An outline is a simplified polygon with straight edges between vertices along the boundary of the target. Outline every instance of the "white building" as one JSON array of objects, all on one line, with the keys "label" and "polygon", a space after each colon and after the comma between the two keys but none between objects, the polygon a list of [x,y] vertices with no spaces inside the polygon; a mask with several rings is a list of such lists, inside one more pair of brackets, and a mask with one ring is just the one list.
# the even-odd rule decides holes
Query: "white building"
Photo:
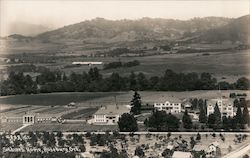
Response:
[{"label": "white building", "polygon": [[216,105],[217,104],[221,113],[221,116],[233,117],[234,116],[233,99],[223,98],[220,98],[216,99],[211,99],[207,101],[207,116],[208,116],[213,113],[214,113],[214,108]]},{"label": "white building", "polygon": [[182,109],[181,106],[181,100],[171,97],[173,98],[168,98],[164,100],[166,101],[161,100],[163,101],[155,102],[154,104],[154,108],[160,111],[166,111],[168,113],[180,113]]},{"label": "white building", "polygon": [[127,106],[123,105],[118,106],[114,105],[107,105],[109,106],[104,106],[102,107],[94,114],[93,118],[93,122],[90,122],[90,123],[102,125],[113,125],[118,123],[119,119],[123,113],[129,113],[130,109]]},{"label": "white building", "polygon": [[172,158],[193,158],[192,154],[190,153],[192,152],[186,152],[178,151],[174,151]]},{"label": "white building", "polygon": [[101,65],[104,63],[102,62],[72,62],[72,65],[90,65],[88,66],[95,65]]}]

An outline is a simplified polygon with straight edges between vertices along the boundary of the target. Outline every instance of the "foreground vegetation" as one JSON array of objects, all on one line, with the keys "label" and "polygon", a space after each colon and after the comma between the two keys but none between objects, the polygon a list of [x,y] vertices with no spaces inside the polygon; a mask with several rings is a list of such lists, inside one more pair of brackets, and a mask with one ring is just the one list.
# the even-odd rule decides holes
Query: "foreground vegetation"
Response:
[{"label": "foreground vegetation", "polygon": [[[204,134],[200,133],[181,135],[173,133],[159,134],[134,134],[132,133],[128,135],[122,134],[116,131],[111,132],[109,130],[102,134],[91,133],[89,132],[81,134],[74,133],[50,132],[41,131],[43,132],[28,132],[27,134],[18,132],[14,134],[5,133],[0,135],[0,156],[8,158],[17,157],[33,157],[41,158],[52,157],[56,158],[65,157],[75,157],[81,153],[90,153],[93,157],[108,158],[126,158],[135,156],[135,155],[141,158],[148,157],[152,154],[157,153],[165,158],[171,157],[175,151],[190,152],[195,158],[206,157],[206,148],[202,151],[197,150],[195,146],[199,146],[202,145],[208,148],[210,144],[216,141],[220,144],[224,144],[218,146],[216,152],[212,153],[214,157],[220,157],[237,149],[246,144],[249,139],[247,134],[237,134],[233,135],[210,133],[212,134]],[[172,149],[168,147],[172,145]]]}]

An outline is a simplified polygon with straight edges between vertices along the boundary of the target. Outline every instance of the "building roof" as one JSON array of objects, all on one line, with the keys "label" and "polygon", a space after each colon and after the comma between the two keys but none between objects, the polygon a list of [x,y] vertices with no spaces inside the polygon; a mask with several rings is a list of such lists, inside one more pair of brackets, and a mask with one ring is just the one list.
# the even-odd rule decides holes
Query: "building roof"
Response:
[{"label": "building roof", "polygon": [[194,151],[206,151],[208,148],[209,147],[201,144],[196,144],[193,148]]},{"label": "building roof", "polygon": [[172,158],[192,158],[192,156],[191,152],[187,152],[175,151],[173,154]]},{"label": "building roof", "polygon": [[122,115],[124,113],[129,113],[130,110],[129,109],[126,105],[116,105],[118,106],[114,105],[106,105],[108,106],[104,106],[99,109],[98,110],[95,114],[96,115],[102,115],[106,114],[107,116],[107,114],[116,115]]},{"label": "building roof", "polygon": [[233,105],[234,100],[233,99],[225,98],[218,98],[216,99],[210,99],[207,101],[207,105],[217,105],[215,104],[219,101],[222,101],[222,105],[229,105],[227,104]]},{"label": "building roof", "polygon": [[161,96],[163,97],[159,97],[157,101],[154,102],[160,103],[164,103],[168,101],[168,102],[173,103],[182,103],[182,102],[179,98],[173,97],[167,97]]}]

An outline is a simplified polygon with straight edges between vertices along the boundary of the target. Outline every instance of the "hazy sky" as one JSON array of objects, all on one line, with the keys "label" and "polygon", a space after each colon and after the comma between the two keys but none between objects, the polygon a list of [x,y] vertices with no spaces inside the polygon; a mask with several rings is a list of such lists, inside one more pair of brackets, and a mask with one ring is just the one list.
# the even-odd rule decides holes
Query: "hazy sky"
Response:
[{"label": "hazy sky", "polygon": [[249,0],[215,0],[189,1],[185,0],[171,1],[164,0],[160,1],[137,1],[133,0],[127,1],[110,1],[104,0],[100,1],[94,0],[91,1],[83,0],[21,0],[0,0],[0,35],[6,34],[7,32],[8,25],[13,22],[25,22],[35,24],[39,24],[55,28],[98,17],[102,17],[108,19],[138,19],[143,17],[162,18],[184,19],[189,19],[195,17],[215,16],[234,17],[238,17],[244,15],[249,14],[249,7],[250,3]]}]

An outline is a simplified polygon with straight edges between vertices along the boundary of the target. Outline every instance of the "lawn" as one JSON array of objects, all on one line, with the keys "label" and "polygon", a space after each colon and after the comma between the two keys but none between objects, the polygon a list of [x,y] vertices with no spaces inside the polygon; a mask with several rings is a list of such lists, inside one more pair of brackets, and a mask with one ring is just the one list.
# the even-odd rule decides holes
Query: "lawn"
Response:
[{"label": "lawn", "polygon": [[[135,67],[127,68],[112,69],[103,71],[101,72],[105,74],[109,74],[112,72],[117,72],[123,74],[128,74],[132,71],[137,72],[142,72],[149,76],[162,75],[166,69],[171,69],[177,72],[181,72],[185,73],[190,72],[198,72],[196,73],[208,72],[216,76],[218,80],[222,80],[222,77],[226,77],[225,81],[231,81],[231,82],[240,76],[250,76],[249,70],[250,64],[249,60],[250,58],[250,51],[228,52],[213,52],[209,53],[210,55],[205,56],[199,53],[185,54],[170,54],[154,56],[138,57],[133,57],[133,60],[140,60],[141,65]],[[127,58],[121,58],[121,61],[129,59]]]},{"label": "lawn", "polygon": [[35,124],[27,127],[21,130],[25,132],[32,131],[49,131],[47,132],[56,131],[68,132],[85,131],[102,131],[113,130],[117,130],[118,128],[118,126],[114,125],[92,125],[85,123],[75,123],[55,124],[57,123],[46,124],[42,123],[44,124]]},{"label": "lawn", "polygon": [[[0,97],[0,104],[5,107],[8,105],[44,105],[48,106],[55,105],[66,105],[71,102],[75,102],[80,107],[97,107],[103,105],[108,105],[115,104],[115,99],[118,104],[126,105],[130,104],[130,102],[133,96],[133,90],[128,92],[82,92],[60,93],[39,94],[33,95],[20,95],[4,97]],[[216,90],[200,90],[198,91],[185,91],[181,92],[169,91],[143,91],[139,92],[143,103],[148,103],[152,104],[160,100],[168,100],[168,98],[177,98],[181,99],[198,98],[208,99],[215,98],[222,96],[229,97],[229,94],[233,92],[236,93],[246,93],[248,101],[250,98],[250,91],[232,90],[224,90],[220,91]]]},{"label": "lawn", "polygon": [[83,109],[74,111],[70,113],[62,115],[62,118],[65,119],[81,119],[88,118],[97,111],[97,108],[85,108]]},{"label": "lawn", "polygon": [[93,93],[89,92],[71,92],[67,93],[52,93],[46,94],[26,95],[18,95],[14,96],[0,97],[0,104],[6,105],[4,104],[11,105],[51,105],[66,105],[70,103],[71,102],[75,102],[77,103],[84,102],[100,98],[110,96],[119,95],[124,93],[115,92],[117,93],[109,92],[104,93],[102,92],[97,92]]}]

